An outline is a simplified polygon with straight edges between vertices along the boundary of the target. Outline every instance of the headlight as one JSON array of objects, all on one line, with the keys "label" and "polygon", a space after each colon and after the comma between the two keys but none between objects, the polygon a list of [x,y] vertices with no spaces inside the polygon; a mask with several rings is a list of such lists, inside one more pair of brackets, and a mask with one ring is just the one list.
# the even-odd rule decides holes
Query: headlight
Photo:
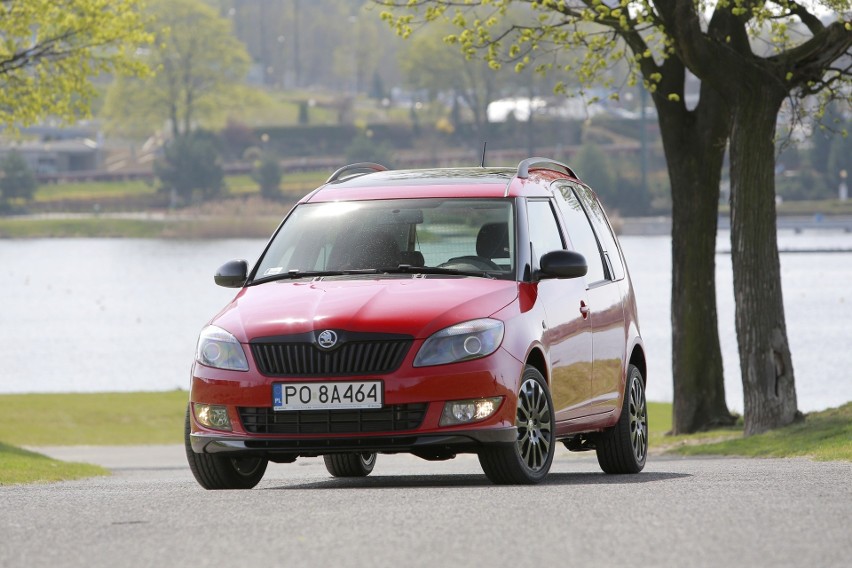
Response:
[{"label": "headlight", "polygon": [[216,326],[208,326],[200,333],[196,353],[196,361],[206,366],[229,370],[248,371],[248,363],[241,345],[232,334]]},{"label": "headlight", "polygon": [[504,332],[504,326],[501,321],[488,318],[484,318],[457,324],[439,331],[434,334],[425,341],[415,358],[413,365],[419,367],[438,365],[457,362],[485,357],[496,351],[502,340]]}]

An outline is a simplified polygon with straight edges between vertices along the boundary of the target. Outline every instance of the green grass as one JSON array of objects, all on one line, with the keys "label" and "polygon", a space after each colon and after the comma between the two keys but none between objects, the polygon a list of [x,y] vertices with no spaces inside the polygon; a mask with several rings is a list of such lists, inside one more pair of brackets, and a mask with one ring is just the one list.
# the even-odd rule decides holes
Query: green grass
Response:
[{"label": "green grass", "polygon": [[[127,180],[125,181],[83,181],[40,185],[32,198],[36,206],[54,203],[63,203],[71,201],[91,202],[100,199],[106,200],[129,199],[156,196],[159,183],[155,180]],[[294,172],[282,175],[281,188],[286,195],[303,195],[319,186],[327,179],[329,172]],[[227,193],[233,195],[243,195],[249,193],[259,193],[258,184],[248,175],[235,175],[224,178]]]},{"label": "green grass", "polygon": [[26,394],[0,395],[0,441],[18,446],[63,445],[124,445],[147,444],[178,444],[183,442],[184,415],[188,399],[187,391],[163,392],[47,394]]},{"label": "green grass", "polygon": [[98,466],[87,464],[57,461],[40,454],[0,443],[0,486],[19,484],[55,482],[97,476],[109,475],[109,471]]},{"label": "green grass", "polygon": [[83,237],[95,237],[106,238],[113,237],[154,238],[163,236],[169,223],[158,220],[130,219],[100,217],[94,216],[82,218],[30,218],[0,217],[0,238],[39,238],[62,237],[74,238]]},{"label": "green grass", "polygon": [[143,180],[129,180],[125,181],[73,182],[40,185],[33,196],[35,203],[44,203],[71,200],[92,200],[102,198],[128,197],[153,195],[157,191],[155,182]]},{"label": "green grass", "polygon": [[189,394],[184,391],[146,393],[36,394],[0,395],[0,485],[58,481],[110,474],[104,468],[86,464],[62,462],[14,446],[177,444],[183,443],[184,415]]},{"label": "green grass", "polygon": [[648,402],[647,406],[648,412],[649,438],[649,442],[652,447],[670,431],[672,426],[672,404],[660,402]]},{"label": "green grass", "polygon": [[852,461],[852,401],[840,407],[806,415],[804,420],[786,427],[755,436],[743,437],[741,432],[735,432],[727,440],[708,442],[705,435],[702,443],[687,443],[672,450],[683,455],[730,455],[754,457],[807,457],[821,461],[831,461],[835,460]]},{"label": "green grass", "polygon": [[[279,186],[283,194],[289,197],[300,198],[323,184],[330,174],[327,172],[298,172],[284,175]],[[236,176],[229,176],[226,181],[229,195],[236,195],[257,194],[259,191],[257,182],[252,179],[250,175],[240,175]]]}]

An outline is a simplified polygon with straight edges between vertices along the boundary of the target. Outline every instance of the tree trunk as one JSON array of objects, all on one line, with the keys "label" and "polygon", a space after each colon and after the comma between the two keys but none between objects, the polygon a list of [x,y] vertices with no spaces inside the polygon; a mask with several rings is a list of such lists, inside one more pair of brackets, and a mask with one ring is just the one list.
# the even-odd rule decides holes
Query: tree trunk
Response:
[{"label": "tree trunk", "polygon": [[749,85],[745,77],[736,79],[742,81],[735,111],[731,140],[731,241],[736,311],[735,319],[744,394],[745,435],[751,435],[789,424],[798,417],[797,403],[791,355],[788,343],[781,286],[779,257],[777,246],[774,173],[775,155],[774,141],[776,118],[786,93],[772,82],[756,80]]},{"label": "tree trunk", "polygon": [[657,102],[660,126],[668,165],[672,196],[672,287],[671,302],[673,387],[674,391],[673,430],[675,434],[689,433],[734,423],[734,419],[726,406],[723,369],[718,330],[715,278],[715,256],[718,213],[719,185],[725,149],[730,127],[730,113],[720,97],[708,89],[702,89],[700,104],[694,111],[686,111],[684,106]]}]

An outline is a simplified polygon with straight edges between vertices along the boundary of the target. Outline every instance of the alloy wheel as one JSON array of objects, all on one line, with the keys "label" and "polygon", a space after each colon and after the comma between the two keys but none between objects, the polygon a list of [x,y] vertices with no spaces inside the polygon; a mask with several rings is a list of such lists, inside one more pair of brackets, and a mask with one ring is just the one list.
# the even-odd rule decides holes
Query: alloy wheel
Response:
[{"label": "alloy wheel", "polygon": [[637,462],[642,462],[646,456],[648,443],[648,432],[646,400],[641,379],[634,377],[631,386],[628,410],[629,414],[630,437],[634,455]]},{"label": "alloy wheel", "polygon": [[519,389],[516,424],[518,431],[518,451],[523,461],[531,471],[538,471],[545,467],[553,440],[552,435],[552,414],[545,391],[540,383],[532,379],[527,379]]}]

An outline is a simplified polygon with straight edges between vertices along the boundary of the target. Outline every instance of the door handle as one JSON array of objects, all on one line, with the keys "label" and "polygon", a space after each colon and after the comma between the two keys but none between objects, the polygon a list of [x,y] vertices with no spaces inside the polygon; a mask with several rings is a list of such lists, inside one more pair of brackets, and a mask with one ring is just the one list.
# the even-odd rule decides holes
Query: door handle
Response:
[{"label": "door handle", "polygon": [[585,301],[581,300],[580,305],[580,312],[584,320],[588,318],[590,312],[590,308],[586,305]]}]

